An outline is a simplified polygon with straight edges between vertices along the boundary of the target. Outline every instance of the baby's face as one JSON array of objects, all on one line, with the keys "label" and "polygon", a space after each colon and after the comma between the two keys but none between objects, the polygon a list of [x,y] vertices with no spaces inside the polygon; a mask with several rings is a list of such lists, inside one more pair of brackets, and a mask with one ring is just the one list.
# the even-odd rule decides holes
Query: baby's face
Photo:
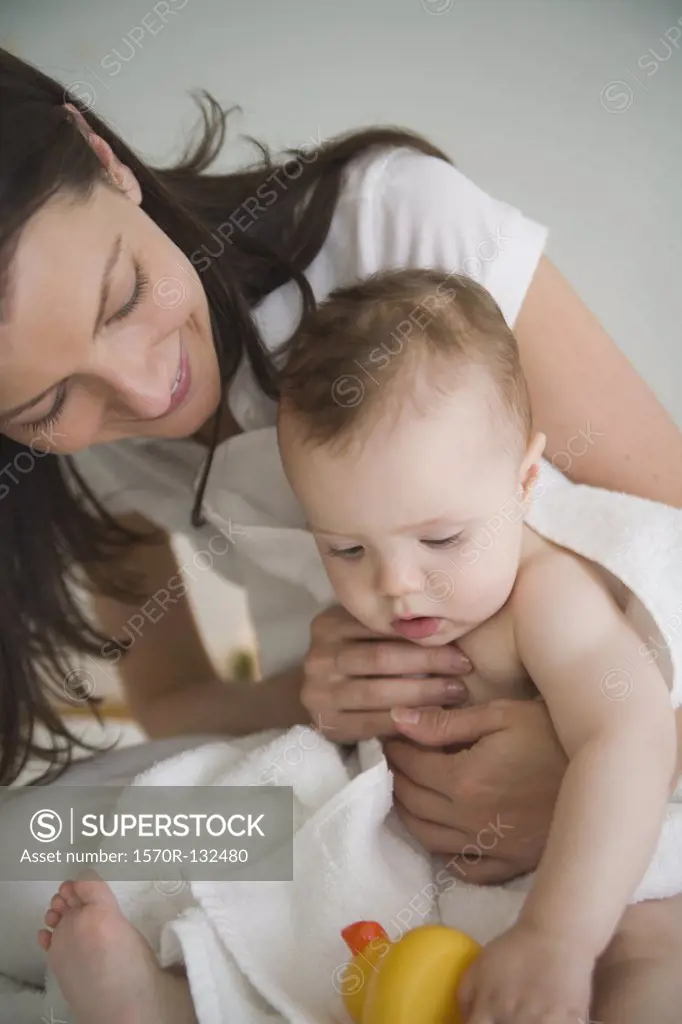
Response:
[{"label": "baby's face", "polygon": [[519,566],[523,528],[523,459],[511,425],[506,432],[496,423],[482,387],[473,387],[448,398],[436,394],[424,414],[406,403],[397,422],[392,418],[340,455],[327,447],[304,445],[298,438],[296,425],[285,414],[280,424],[280,441],[287,475],[302,506],[338,599],[354,616],[375,633],[404,637],[425,646],[444,644],[456,640],[495,614],[509,598]]}]

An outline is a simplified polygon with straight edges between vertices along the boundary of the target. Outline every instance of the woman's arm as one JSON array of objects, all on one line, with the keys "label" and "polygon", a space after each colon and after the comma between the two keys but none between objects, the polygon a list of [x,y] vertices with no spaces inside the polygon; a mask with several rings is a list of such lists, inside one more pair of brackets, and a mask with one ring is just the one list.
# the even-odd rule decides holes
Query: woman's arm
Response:
[{"label": "woman's arm", "polygon": [[[170,539],[132,546],[121,560],[106,565],[113,578],[123,571],[132,569],[151,598],[127,604],[100,595],[94,599],[95,615],[103,630],[111,636],[140,635],[116,665],[130,709],[138,722],[152,738],[199,733],[224,733],[240,735],[272,727],[284,727],[308,720],[298,698],[302,677],[302,671],[285,673],[257,685],[228,684],[218,677],[197,628]],[[153,530],[152,524],[137,515],[121,519],[124,524],[138,531]],[[105,647],[105,666],[114,664],[114,651]]]},{"label": "woman's arm", "polygon": [[547,457],[573,480],[613,490],[619,490],[682,508],[682,434],[638,374],[552,263],[544,257],[540,262],[514,326],[528,383],[537,428],[548,436]]}]

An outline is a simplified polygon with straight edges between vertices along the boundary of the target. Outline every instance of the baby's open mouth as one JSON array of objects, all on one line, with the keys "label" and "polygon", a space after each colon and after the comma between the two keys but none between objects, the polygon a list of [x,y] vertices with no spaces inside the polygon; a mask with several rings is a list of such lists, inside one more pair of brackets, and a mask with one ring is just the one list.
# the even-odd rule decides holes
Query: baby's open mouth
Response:
[{"label": "baby's open mouth", "polygon": [[400,635],[408,639],[414,640],[421,639],[434,635],[439,629],[443,619],[439,617],[419,616],[406,618],[396,618],[391,624],[393,629]]}]

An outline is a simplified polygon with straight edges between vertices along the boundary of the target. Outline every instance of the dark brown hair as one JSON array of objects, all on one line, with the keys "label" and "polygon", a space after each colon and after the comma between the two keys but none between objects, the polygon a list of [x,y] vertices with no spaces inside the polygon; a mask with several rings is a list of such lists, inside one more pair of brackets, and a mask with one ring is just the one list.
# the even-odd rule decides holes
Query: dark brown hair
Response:
[{"label": "dark brown hair", "polygon": [[352,286],[336,289],[312,312],[304,317],[297,331],[280,350],[280,414],[293,413],[306,441],[344,448],[351,438],[361,438],[380,415],[397,414],[406,398],[419,405],[416,383],[418,365],[425,366],[429,383],[450,394],[458,372],[475,365],[483,369],[492,382],[491,408],[519,427],[519,439],[526,445],[532,428],[530,400],[515,338],[497,304],[488,291],[469,276],[430,269],[407,269],[380,272]]},{"label": "dark brown hair", "polygon": [[[142,208],[197,267],[206,290],[224,393],[244,354],[249,359],[260,387],[271,397],[277,397],[276,371],[251,315],[252,308],[271,291],[293,279],[300,290],[304,313],[314,309],[314,298],[304,273],[327,236],[348,163],[374,147],[407,147],[447,161],[444,153],[416,134],[394,127],[374,127],[328,140],[313,155],[305,148],[286,150],[288,156],[276,161],[261,143],[257,162],[235,173],[206,173],[225,143],[227,114],[208,93],[197,94],[204,130],[173,168],[151,168],[99,117],[58,82],[0,48],[0,300],[17,241],[30,218],[54,195],[61,192],[85,200],[104,178],[104,169],[64,105],[67,101],[80,110],[91,128],[109,144],[117,158],[132,169],[142,189]],[[0,488],[0,785],[14,781],[32,754],[48,763],[51,776],[70,763],[77,740],[57,712],[76,651],[98,656],[108,639],[88,619],[76,589],[86,567],[91,579],[105,562],[137,538],[105,513],[67,457],[39,453],[0,435],[0,465],[12,470],[13,482]],[[286,183],[249,227],[226,235],[224,227],[239,210],[273,192],[273,175],[289,166]],[[201,500],[211,461],[210,457],[191,515],[194,525],[201,523]],[[36,739],[36,725],[45,726],[47,742]]]}]

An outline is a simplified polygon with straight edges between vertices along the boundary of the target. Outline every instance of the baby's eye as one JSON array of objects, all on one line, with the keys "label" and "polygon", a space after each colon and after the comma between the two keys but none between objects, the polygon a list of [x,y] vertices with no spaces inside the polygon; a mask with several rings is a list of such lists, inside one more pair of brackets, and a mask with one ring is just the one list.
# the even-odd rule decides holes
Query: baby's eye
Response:
[{"label": "baby's eye", "polygon": [[422,543],[429,547],[438,549],[441,548],[448,548],[456,545],[461,542],[464,535],[463,531],[459,533],[442,539],[426,539],[422,540]]},{"label": "baby's eye", "polygon": [[337,548],[329,547],[328,554],[334,557],[338,557],[351,560],[360,558],[364,552],[364,548],[359,545],[347,548]]}]

